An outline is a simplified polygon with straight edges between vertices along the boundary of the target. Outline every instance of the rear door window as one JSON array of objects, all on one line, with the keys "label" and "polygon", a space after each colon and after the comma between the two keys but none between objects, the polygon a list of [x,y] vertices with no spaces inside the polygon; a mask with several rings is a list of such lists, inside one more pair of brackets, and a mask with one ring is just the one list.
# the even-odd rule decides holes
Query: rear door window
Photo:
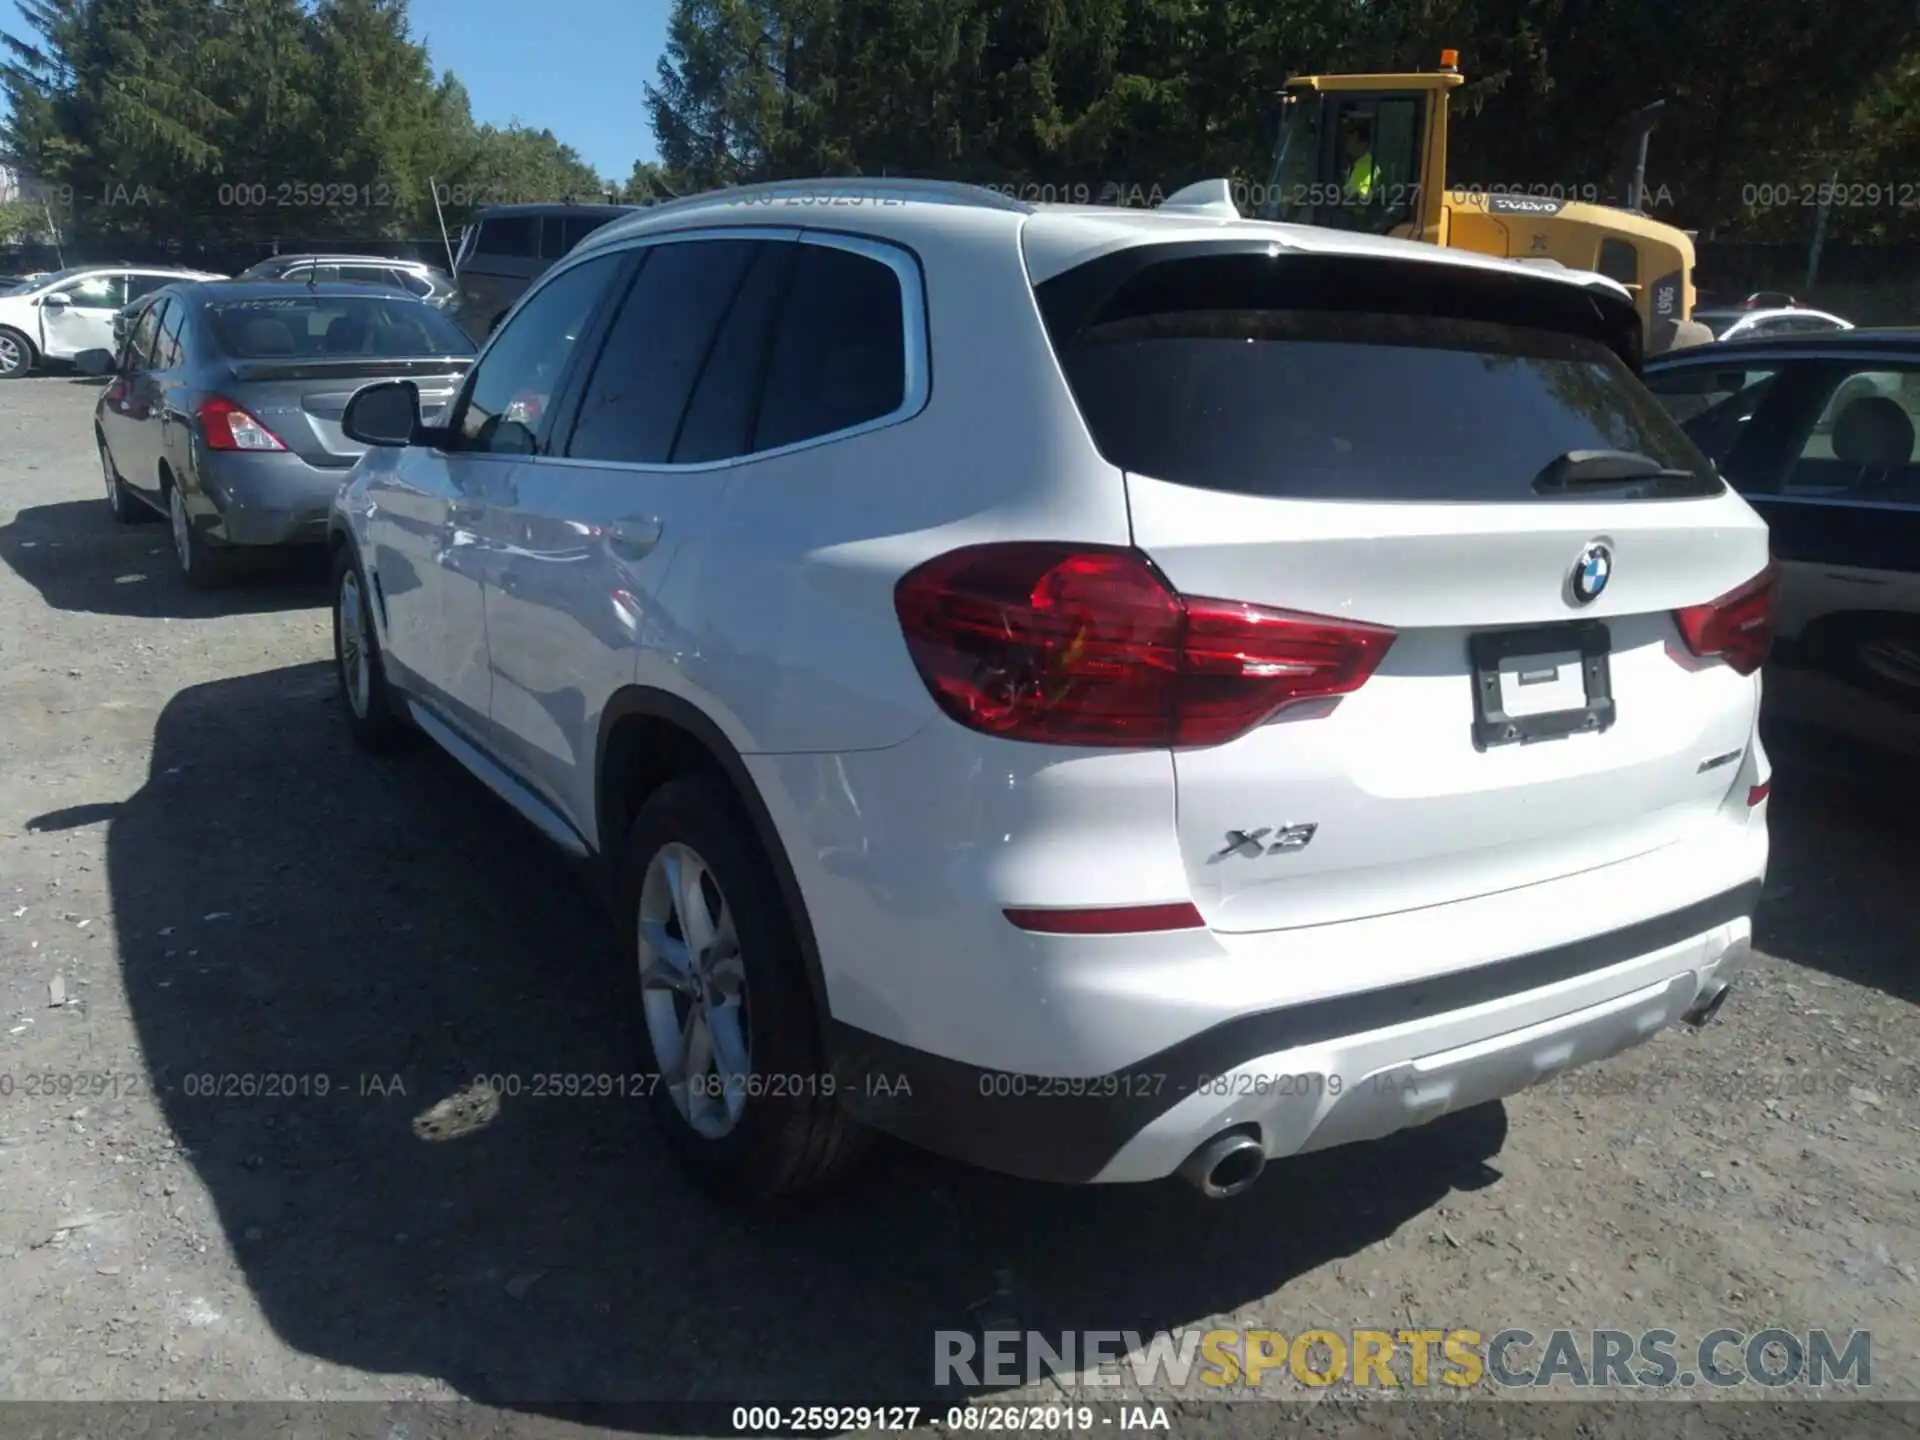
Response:
[{"label": "rear door window", "polygon": [[584,390],[567,452],[573,458],[640,464],[664,464],[670,459],[688,401],[749,262],[762,247],[757,241],[717,240],[661,244],[652,249],[614,319]]},{"label": "rear door window", "polygon": [[1638,453],[1688,476],[1659,482],[1662,497],[1718,494],[1724,489],[1709,463],[1608,345],[1580,333],[1535,327],[1546,307],[1576,293],[1523,289],[1502,280],[1341,261],[1276,263],[1262,255],[1177,259],[1145,268],[1055,345],[1073,392],[1101,454],[1121,469],[1198,488],[1310,501],[1541,502],[1532,484],[1551,463],[1573,451],[1612,450]]},{"label": "rear door window", "polygon": [[1864,370],[1834,365],[1821,367],[1823,388],[1832,391],[1808,432],[1799,441],[1796,458],[1783,486],[1786,493],[1920,504],[1920,465],[1916,464],[1916,435],[1920,433],[1920,368]]},{"label": "rear door window", "polygon": [[686,410],[671,458],[675,464],[711,463],[749,453],[768,349],[793,262],[802,247],[786,242],[756,243],[757,254],[735,296],[711,348]]}]

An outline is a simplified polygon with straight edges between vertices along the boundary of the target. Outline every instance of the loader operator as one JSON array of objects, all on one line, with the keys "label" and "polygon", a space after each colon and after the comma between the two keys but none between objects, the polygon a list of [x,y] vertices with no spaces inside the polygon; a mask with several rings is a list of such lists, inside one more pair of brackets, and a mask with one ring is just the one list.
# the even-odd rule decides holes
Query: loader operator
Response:
[{"label": "loader operator", "polygon": [[1350,116],[1343,127],[1343,158],[1349,166],[1343,188],[1345,203],[1351,208],[1363,208],[1371,203],[1377,175],[1377,168],[1371,149],[1371,123],[1366,117]]}]

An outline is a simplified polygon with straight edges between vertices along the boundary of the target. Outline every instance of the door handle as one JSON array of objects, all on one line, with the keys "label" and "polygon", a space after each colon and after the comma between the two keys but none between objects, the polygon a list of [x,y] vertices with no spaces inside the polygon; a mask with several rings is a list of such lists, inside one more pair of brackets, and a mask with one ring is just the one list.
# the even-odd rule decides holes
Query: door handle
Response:
[{"label": "door handle", "polygon": [[642,558],[658,545],[663,533],[663,523],[656,518],[644,517],[614,521],[606,527],[608,541],[617,549],[635,558]]}]

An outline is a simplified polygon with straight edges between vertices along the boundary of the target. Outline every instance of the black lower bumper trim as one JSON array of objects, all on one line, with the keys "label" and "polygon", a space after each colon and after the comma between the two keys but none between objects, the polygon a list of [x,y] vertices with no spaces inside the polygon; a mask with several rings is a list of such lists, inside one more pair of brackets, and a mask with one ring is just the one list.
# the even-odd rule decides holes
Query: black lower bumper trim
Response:
[{"label": "black lower bumper trim", "polygon": [[1756,881],[1660,916],[1559,947],[1395,985],[1235,1017],[1114,1073],[1065,1080],[983,1069],[907,1046],[838,1021],[830,1027],[838,1091],[861,1120],[913,1143],[981,1167],[1039,1180],[1082,1183],[1094,1178],[1139,1131],[1194,1092],[1206,1080],[1266,1054],[1446,1014],[1588,974],[1681,942],[1751,914],[1762,886]]}]

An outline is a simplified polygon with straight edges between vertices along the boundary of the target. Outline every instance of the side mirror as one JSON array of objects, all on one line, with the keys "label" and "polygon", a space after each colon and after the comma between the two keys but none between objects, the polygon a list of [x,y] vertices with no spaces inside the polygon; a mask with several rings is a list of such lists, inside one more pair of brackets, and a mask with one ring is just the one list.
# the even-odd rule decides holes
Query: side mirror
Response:
[{"label": "side mirror", "polygon": [[74,358],[73,364],[82,374],[90,376],[104,376],[117,372],[117,361],[113,352],[100,348],[94,348],[79,352]]},{"label": "side mirror", "polygon": [[59,309],[66,308],[71,305],[71,297],[63,292],[55,292],[42,297],[41,304],[45,307]]},{"label": "side mirror", "polygon": [[357,443],[378,447],[403,447],[413,442],[421,427],[419,391],[412,381],[388,381],[369,385],[353,395],[345,409],[341,423],[344,434]]}]

